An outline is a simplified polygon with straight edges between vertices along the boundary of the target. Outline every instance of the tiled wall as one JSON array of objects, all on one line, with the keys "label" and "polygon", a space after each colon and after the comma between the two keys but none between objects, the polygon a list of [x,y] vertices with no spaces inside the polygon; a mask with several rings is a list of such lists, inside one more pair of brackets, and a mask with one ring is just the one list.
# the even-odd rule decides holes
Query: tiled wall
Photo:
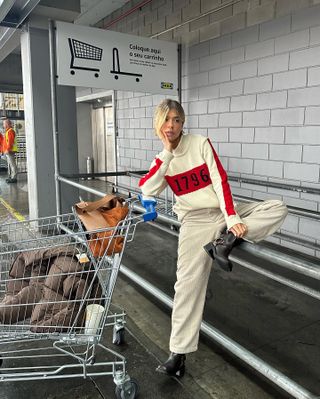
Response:
[{"label": "tiled wall", "polygon": [[[183,0],[172,1],[154,0],[144,8],[130,15],[110,28],[129,33],[150,36],[202,14],[214,8],[229,4],[217,11],[157,37],[162,39],[175,40],[182,43],[182,100],[187,116],[185,131],[202,134],[211,138],[227,171],[231,175],[309,187],[319,188],[320,158],[320,5],[320,1],[274,0],[239,1],[235,2],[200,0],[193,1]],[[164,96],[139,93],[120,92],[118,96],[117,116],[119,139],[119,165],[121,169],[147,169],[155,155],[163,147],[152,130],[152,117],[154,108]],[[233,193],[261,199],[274,198],[284,199],[287,204],[320,212],[320,199],[317,195],[247,184],[232,183]],[[283,226],[283,232],[296,235],[320,245],[320,221],[289,215]],[[100,26],[105,25],[134,4],[130,2],[121,10],[101,21]],[[307,253],[320,256],[320,251],[298,247]],[[136,185],[136,181],[124,179],[123,183]],[[295,244],[283,243],[288,246],[296,247]]]}]

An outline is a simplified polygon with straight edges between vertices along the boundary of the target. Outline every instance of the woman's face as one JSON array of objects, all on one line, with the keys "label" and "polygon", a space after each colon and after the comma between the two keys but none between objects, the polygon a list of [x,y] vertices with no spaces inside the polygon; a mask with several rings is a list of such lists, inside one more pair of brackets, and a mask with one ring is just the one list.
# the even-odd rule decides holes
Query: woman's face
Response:
[{"label": "woman's face", "polygon": [[180,137],[183,127],[183,122],[180,117],[176,110],[172,109],[168,113],[165,121],[162,126],[160,130],[162,134],[164,134],[172,144],[178,144],[180,139]]}]

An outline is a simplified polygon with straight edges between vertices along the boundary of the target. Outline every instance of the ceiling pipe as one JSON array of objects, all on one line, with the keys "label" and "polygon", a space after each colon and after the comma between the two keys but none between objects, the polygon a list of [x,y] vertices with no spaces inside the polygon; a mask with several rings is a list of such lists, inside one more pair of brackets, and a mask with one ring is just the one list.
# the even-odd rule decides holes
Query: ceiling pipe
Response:
[{"label": "ceiling pipe", "polygon": [[135,6],[119,16],[102,27],[105,29],[109,29],[108,28],[121,20],[134,12],[139,9],[143,7],[152,1],[153,0],[145,0],[139,3]]}]

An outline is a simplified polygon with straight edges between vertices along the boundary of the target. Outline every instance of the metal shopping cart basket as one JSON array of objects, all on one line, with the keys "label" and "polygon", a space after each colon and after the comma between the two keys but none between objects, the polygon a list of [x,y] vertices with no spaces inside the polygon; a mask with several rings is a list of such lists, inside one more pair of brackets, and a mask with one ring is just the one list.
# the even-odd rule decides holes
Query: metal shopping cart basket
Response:
[{"label": "metal shopping cart basket", "polygon": [[[101,71],[100,70],[100,66],[102,58],[103,49],[88,43],[86,43],[76,39],[68,38],[69,46],[71,54],[71,62],[70,64],[71,74],[75,74],[74,69],[85,70],[97,72]],[[95,72],[95,77],[99,77],[99,74]]]},{"label": "metal shopping cart basket", "polygon": [[112,323],[108,322],[108,314],[123,252],[127,242],[133,240],[136,227],[141,221],[153,219],[156,214],[149,208],[145,215],[134,215],[132,212],[134,201],[130,199],[128,216],[116,226],[112,228],[112,238],[119,237],[123,238],[123,246],[120,253],[114,253],[107,248],[102,257],[94,258],[87,243],[92,243],[93,236],[97,231],[84,231],[75,214],[68,214],[0,225],[0,382],[11,381],[22,381],[111,375],[116,385],[116,398],[133,399],[137,396],[137,383],[131,379],[126,370],[126,362],[124,357],[101,343],[104,326],[116,324],[116,318],[111,314]]}]

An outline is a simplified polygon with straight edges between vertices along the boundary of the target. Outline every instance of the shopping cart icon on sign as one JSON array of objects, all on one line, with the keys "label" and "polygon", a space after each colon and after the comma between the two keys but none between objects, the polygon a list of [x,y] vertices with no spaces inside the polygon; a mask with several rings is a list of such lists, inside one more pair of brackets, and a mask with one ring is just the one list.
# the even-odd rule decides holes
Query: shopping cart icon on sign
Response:
[{"label": "shopping cart icon on sign", "polygon": [[136,82],[138,82],[141,80],[138,78],[142,77],[142,74],[139,74],[127,72],[122,72],[120,69],[119,52],[117,48],[113,48],[113,69],[109,72],[115,75],[114,76],[114,77],[116,80],[120,77],[117,75],[121,75],[134,76],[136,77]]},{"label": "shopping cart icon on sign", "polygon": [[96,72],[94,75],[95,77],[99,77],[100,68],[99,68],[102,58],[103,49],[88,43],[83,42],[76,39],[68,38],[69,45],[71,54],[70,72],[73,76],[75,73],[75,69],[91,71]]}]

